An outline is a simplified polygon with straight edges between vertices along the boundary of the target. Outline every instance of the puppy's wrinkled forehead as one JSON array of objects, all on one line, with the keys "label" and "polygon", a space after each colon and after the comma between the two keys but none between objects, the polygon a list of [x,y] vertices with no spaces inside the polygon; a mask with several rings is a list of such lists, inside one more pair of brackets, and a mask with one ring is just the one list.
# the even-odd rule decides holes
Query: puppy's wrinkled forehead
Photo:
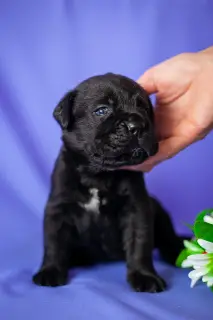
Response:
[{"label": "puppy's wrinkled forehead", "polygon": [[76,87],[77,93],[76,101],[78,105],[78,109],[81,106],[85,108],[86,105],[89,108],[95,105],[104,104],[113,104],[116,108],[116,106],[121,108],[125,106],[125,105],[132,106],[139,103],[139,102],[143,103],[148,104],[148,98],[146,92],[134,81],[126,77],[109,73],[104,75],[99,76],[95,76],[86,80]]}]

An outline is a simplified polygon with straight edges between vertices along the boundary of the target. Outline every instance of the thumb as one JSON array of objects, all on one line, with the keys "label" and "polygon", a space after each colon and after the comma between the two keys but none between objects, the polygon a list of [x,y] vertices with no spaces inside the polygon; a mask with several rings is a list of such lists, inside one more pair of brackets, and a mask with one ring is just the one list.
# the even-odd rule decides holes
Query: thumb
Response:
[{"label": "thumb", "polygon": [[148,94],[152,94],[158,92],[157,85],[155,77],[155,73],[156,67],[154,67],[149,69],[136,81],[140,84],[138,85],[140,85],[146,90]]}]

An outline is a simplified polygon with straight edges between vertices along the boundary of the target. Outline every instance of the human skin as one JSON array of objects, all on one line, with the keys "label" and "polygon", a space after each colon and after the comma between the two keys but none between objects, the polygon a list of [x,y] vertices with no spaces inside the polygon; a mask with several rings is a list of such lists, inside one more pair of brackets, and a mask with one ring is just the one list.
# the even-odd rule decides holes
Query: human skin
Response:
[{"label": "human skin", "polygon": [[139,78],[138,83],[150,94],[156,94],[156,100],[155,116],[156,126],[156,131],[159,142],[159,150],[157,154],[146,161],[142,164],[127,169],[146,172],[149,171],[158,164],[172,157],[195,142],[204,138],[213,128],[213,46],[196,53],[182,53],[159,64],[149,69]]}]

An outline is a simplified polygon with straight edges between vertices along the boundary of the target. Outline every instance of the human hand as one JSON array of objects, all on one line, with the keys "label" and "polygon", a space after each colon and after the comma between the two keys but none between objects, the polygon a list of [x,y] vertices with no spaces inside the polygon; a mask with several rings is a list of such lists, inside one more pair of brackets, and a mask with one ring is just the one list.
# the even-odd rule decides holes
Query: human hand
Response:
[{"label": "human hand", "polygon": [[148,70],[139,78],[138,83],[150,94],[156,93],[155,123],[159,144],[159,150],[157,154],[146,161],[143,164],[128,168],[129,170],[146,171],[150,171],[154,166],[163,161],[172,157],[193,143],[205,137],[213,128],[213,46],[197,53],[186,53],[178,55],[160,64],[155,66]]}]

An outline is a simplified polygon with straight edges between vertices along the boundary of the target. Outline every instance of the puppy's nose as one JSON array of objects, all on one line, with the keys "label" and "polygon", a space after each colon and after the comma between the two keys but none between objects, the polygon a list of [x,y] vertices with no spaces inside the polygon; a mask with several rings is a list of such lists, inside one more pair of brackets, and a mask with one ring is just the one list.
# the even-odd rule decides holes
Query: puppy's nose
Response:
[{"label": "puppy's nose", "polygon": [[127,122],[126,124],[129,131],[132,135],[137,135],[139,132],[140,127],[139,127],[138,123],[131,121],[132,122]]},{"label": "puppy's nose", "polygon": [[138,134],[141,127],[141,123],[140,123],[139,119],[138,119],[135,117],[130,117],[125,123],[127,127],[129,132],[133,135],[137,135]]}]

